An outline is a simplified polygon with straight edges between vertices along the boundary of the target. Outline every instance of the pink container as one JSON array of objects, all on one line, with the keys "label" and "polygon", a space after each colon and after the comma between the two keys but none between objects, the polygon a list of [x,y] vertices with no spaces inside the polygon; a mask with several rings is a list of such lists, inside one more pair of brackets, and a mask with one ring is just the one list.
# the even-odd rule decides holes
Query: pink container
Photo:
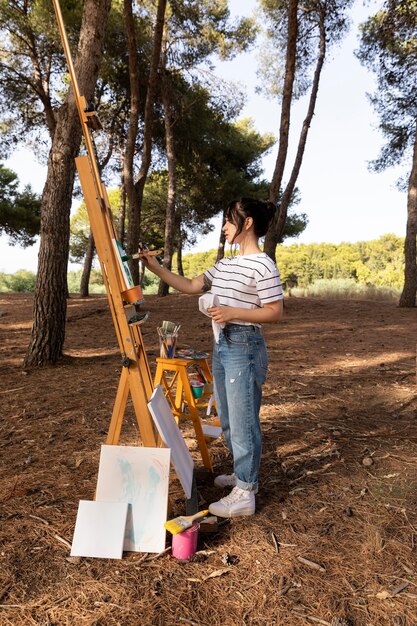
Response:
[{"label": "pink container", "polygon": [[187,560],[196,552],[198,536],[198,531],[199,525],[195,521],[190,528],[180,533],[178,533],[172,536],[172,556],[180,560]]}]

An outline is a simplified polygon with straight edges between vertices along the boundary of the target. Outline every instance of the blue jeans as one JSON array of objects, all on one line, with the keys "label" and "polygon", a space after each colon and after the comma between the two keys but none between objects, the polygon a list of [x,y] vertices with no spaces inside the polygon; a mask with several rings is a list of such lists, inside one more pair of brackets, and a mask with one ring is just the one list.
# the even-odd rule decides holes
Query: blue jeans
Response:
[{"label": "blue jeans", "polygon": [[257,492],[262,440],[259,414],[262,395],[262,386],[265,381],[268,363],[267,351],[261,329],[252,325],[227,324],[220,332],[219,342],[214,344],[212,366],[216,406],[226,443],[233,457],[234,467],[238,488]]}]

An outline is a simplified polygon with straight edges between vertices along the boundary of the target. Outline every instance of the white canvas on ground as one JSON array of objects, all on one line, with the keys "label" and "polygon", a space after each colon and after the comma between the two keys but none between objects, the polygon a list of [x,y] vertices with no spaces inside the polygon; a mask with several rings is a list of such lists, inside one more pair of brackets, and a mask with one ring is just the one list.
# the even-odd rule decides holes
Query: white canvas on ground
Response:
[{"label": "white canvas on ground", "polygon": [[159,553],[165,549],[166,532],[164,526],[167,516],[170,463],[170,449],[131,446],[101,445],[101,451],[96,496],[96,500],[125,502],[129,504],[123,549],[126,551]]},{"label": "white canvas on ground", "polygon": [[75,556],[118,559],[122,559],[125,530],[128,510],[128,504],[120,502],[105,502],[80,500],[79,504],[70,556]]},{"label": "white canvas on ground", "polygon": [[171,449],[172,455],[171,457],[173,465],[183,488],[187,499],[191,498],[193,478],[194,463],[190,453],[175,419],[170,406],[160,385],[156,385],[155,389],[148,404],[149,409],[163,442]]}]

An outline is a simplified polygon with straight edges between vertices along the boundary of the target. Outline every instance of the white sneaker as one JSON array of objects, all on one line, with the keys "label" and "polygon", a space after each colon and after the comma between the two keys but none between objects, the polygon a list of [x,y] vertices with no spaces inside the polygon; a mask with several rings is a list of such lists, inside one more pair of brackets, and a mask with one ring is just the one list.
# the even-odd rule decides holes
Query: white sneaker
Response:
[{"label": "white sneaker", "polygon": [[214,485],[217,487],[222,488],[231,487],[235,487],[237,483],[236,475],[234,473],[230,475],[221,475],[217,476],[214,480]]},{"label": "white sneaker", "polygon": [[213,503],[209,506],[209,512],[215,516],[228,518],[253,515],[255,512],[255,496],[254,492],[241,489],[238,487],[234,487],[230,494],[217,502]]}]

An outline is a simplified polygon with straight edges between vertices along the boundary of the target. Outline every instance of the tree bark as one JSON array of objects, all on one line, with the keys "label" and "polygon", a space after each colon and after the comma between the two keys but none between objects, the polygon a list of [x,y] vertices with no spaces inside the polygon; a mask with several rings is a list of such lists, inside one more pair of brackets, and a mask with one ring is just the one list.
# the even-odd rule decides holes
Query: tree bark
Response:
[{"label": "tree bark", "polygon": [[[276,204],[278,201],[288,150],[289,134],[293,89],[295,76],[296,56],[296,48],[298,32],[298,19],[297,15],[298,7],[298,0],[290,0],[288,11],[288,29],[286,62],[282,102],[278,153],[274,171],[270,186],[269,199]],[[275,261],[275,250],[276,246],[274,233],[279,214],[279,210],[271,225],[265,239],[264,251]]]},{"label": "tree bark", "polygon": [[177,273],[182,276],[184,276],[183,261],[183,244],[180,224],[177,229],[178,234],[177,239]]},{"label": "tree bark", "polygon": [[[24,363],[25,367],[52,364],[61,357],[65,336],[67,273],[69,250],[70,220],[70,212],[75,171],[74,159],[79,149],[82,132],[77,110],[73,89],[70,88],[65,101],[58,111],[48,160],[47,177],[42,197],[40,251],[39,249],[37,280],[34,297],[34,320],[30,342]],[[85,0],[75,68],[81,92],[89,102],[91,100],[102,54],[102,46],[111,3],[111,0]]]},{"label": "tree bark", "polygon": [[416,131],[414,144],[412,169],[410,175],[408,187],[407,204],[407,219],[406,234],[404,248],[405,262],[403,290],[400,297],[399,304],[400,307],[409,308],[416,306],[417,283],[416,245],[417,229],[417,119],[416,122]]},{"label": "tree bark", "polygon": [[[130,207],[130,198],[129,201],[129,216],[127,234],[127,249],[129,254],[133,254],[137,251],[140,239],[141,218],[140,214],[141,210],[144,188],[151,161],[152,145],[152,136],[154,117],[154,106],[158,83],[158,70],[160,61],[165,15],[167,0],[158,0],[156,20],[154,35],[154,41],[146,100],[145,104],[144,123],[144,132],[142,156],[140,169],[135,182],[135,190],[136,196],[134,202],[134,207]],[[138,261],[130,262],[130,268],[133,280],[136,285],[139,281]]]},{"label": "tree bark", "polygon": [[319,53],[316,65],[306,118],[304,119],[299,139],[296,156],[289,180],[282,195],[279,205],[279,210],[273,233],[274,237],[274,255],[273,259],[275,262],[275,253],[276,245],[282,241],[289,206],[291,199],[300,170],[305,150],[306,143],[309,130],[315,109],[321,74],[326,54],[325,10],[324,7],[320,14],[320,18],[319,28],[320,32]]},{"label": "tree bark", "polygon": [[216,262],[217,262],[224,258],[225,246],[226,240],[225,236],[223,232],[223,227],[225,223],[225,214],[226,214],[225,210],[223,211],[222,226],[219,241],[217,253]]},{"label": "tree bark", "polygon": [[124,246],[125,236],[125,223],[126,213],[127,197],[125,181],[124,176],[124,154],[122,157],[122,164],[121,187],[121,192],[120,209],[118,217],[118,235],[120,243]]},{"label": "tree bark", "polygon": [[[140,221],[140,209],[134,183],[134,161],[139,121],[139,102],[140,98],[139,89],[139,72],[135,26],[132,5],[132,0],[124,0],[124,16],[126,28],[129,69],[130,99],[130,111],[129,124],[123,161],[122,175],[128,204],[128,228],[127,247],[130,254],[136,253],[138,249]],[[134,276],[134,269],[138,270],[138,263],[130,262],[129,264],[135,284],[139,284],[139,279],[138,275]],[[133,237],[133,233],[138,236]]]},{"label": "tree bark", "polygon": [[[163,266],[171,271],[174,246],[175,210],[176,198],[176,164],[174,140],[174,118],[172,101],[172,94],[169,82],[169,78],[163,69],[162,80],[162,99],[164,112],[165,136],[168,170],[168,188],[167,203],[165,220],[164,247]],[[160,279],[158,290],[158,296],[167,296],[169,292],[169,285]]]},{"label": "tree bark", "polygon": [[84,260],[83,269],[80,285],[80,297],[85,298],[89,297],[89,282],[91,274],[92,265],[95,251],[95,246],[93,234],[90,228],[90,231]]}]

